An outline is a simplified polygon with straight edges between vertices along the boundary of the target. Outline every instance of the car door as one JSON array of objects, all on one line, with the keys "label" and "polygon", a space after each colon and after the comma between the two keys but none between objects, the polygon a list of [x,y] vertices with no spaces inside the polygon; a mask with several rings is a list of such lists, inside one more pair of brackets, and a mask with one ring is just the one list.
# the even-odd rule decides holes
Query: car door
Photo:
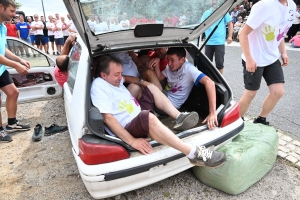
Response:
[{"label": "car door", "polygon": [[[7,37],[7,47],[11,52],[25,60],[29,61],[31,65],[31,69],[28,70],[28,74],[24,75],[19,74],[14,68],[7,66],[7,70],[11,75],[14,83],[18,89],[19,93],[18,102],[21,103],[37,101],[56,98],[62,96],[62,89],[57,82],[54,75],[55,60],[41,51],[32,46],[27,43],[16,38],[11,37]],[[5,104],[6,100],[6,96],[1,90],[2,103]]]}]

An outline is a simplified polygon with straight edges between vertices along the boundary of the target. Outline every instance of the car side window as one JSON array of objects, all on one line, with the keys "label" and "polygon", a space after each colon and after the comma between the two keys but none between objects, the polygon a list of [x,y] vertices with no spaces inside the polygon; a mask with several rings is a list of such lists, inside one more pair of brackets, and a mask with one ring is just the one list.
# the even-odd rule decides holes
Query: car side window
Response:
[{"label": "car side window", "polygon": [[72,48],[69,54],[69,60],[68,71],[69,75],[68,80],[67,82],[72,92],[75,84],[75,83],[77,72],[82,49],[79,43],[76,43]]},{"label": "car side window", "polygon": [[[7,39],[7,47],[12,53],[21,58],[29,62],[30,62],[32,68],[35,67],[49,67],[50,65],[50,64],[47,57],[37,51],[32,47],[17,40]],[[10,67],[8,66],[7,66],[8,68]]]}]

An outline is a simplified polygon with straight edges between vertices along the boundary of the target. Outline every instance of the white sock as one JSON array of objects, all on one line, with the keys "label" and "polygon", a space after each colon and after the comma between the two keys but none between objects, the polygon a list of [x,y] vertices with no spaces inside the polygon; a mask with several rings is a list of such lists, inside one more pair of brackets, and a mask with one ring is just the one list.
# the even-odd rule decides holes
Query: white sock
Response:
[{"label": "white sock", "polygon": [[190,153],[186,156],[190,159],[194,159],[195,157],[196,147],[194,147],[196,146],[192,147]]}]

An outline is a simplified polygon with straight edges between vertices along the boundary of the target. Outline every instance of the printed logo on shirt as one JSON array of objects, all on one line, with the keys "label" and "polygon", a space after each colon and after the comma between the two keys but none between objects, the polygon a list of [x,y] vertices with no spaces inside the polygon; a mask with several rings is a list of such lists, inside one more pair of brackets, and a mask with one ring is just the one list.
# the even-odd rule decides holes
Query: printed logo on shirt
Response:
[{"label": "printed logo on shirt", "polygon": [[165,90],[167,91],[171,91],[169,92],[175,93],[179,91],[182,91],[182,87],[180,84],[179,86],[177,82],[174,86],[172,86],[166,85]]},{"label": "printed logo on shirt", "polygon": [[[126,111],[130,114],[132,114],[134,111],[134,107],[130,101],[129,103],[124,99],[118,103],[118,107],[120,111]],[[132,99],[136,101],[134,101],[137,106],[138,103],[135,99],[135,98]]]},{"label": "printed logo on shirt", "polygon": [[281,30],[279,28],[279,33],[277,37],[277,41],[280,41],[280,38],[281,40],[288,31],[289,30],[289,26],[288,25],[282,33],[281,34]]},{"label": "printed logo on shirt", "polygon": [[271,26],[266,26],[265,28],[265,32],[263,31],[261,32],[265,35],[265,39],[268,41],[271,41],[275,39],[275,35],[276,27],[275,25],[273,30],[272,32]]}]

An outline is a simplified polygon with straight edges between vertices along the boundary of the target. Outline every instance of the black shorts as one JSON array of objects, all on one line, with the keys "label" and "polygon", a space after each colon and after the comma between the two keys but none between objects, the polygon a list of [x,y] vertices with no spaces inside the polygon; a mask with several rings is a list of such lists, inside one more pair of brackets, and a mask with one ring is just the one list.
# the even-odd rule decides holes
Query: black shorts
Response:
[{"label": "black shorts", "polygon": [[14,83],[11,76],[7,70],[6,69],[0,77],[0,88],[1,88],[8,85],[12,83]]},{"label": "black shorts", "polygon": [[35,35],[35,43],[37,46],[40,45],[41,42],[43,46],[44,45],[47,44],[45,42],[44,35]]},{"label": "black shorts", "polygon": [[280,61],[278,60],[271,64],[267,66],[261,67],[257,67],[256,71],[254,73],[246,71],[246,62],[242,59],[242,64],[244,68],[243,72],[244,82],[245,89],[250,90],[258,90],[260,87],[262,77],[264,78],[268,86],[272,84],[279,83],[284,83],[284,76],[282,67]]},{"label": "black shorts", "polygon": [[48,35],[50,42],[54,42],[54,35]]},{"label": "black shorts", "polygon": [[224,68],[224,61],[225,49],[225,45],[206,45],[205,48],[205,54],[211,61],[212,63],[214,54],[215,56],[215,64],[217,69],[219,69],[219,70]]}]

